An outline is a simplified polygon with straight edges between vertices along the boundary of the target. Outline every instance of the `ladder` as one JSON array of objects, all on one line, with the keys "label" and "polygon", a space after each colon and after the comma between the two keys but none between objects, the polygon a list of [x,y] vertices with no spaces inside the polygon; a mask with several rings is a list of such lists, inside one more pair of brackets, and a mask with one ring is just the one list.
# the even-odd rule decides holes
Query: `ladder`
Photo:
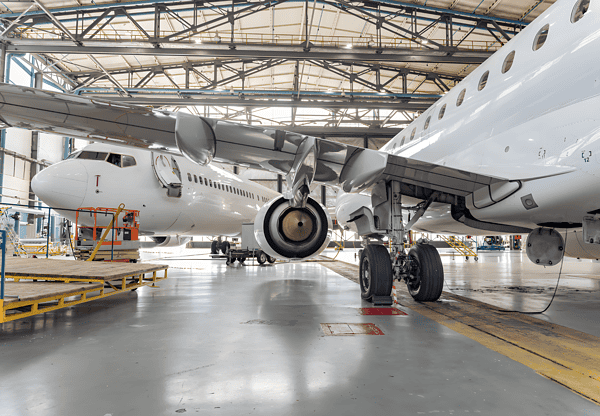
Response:
[{"label": "ladder", "polygon": [[27,252],[23,246],[13,227],[10,223],[8,214],[9,208],[7,207],[0,207],[0,230],[6,230],[8,239],[13,248],[15,254],[16,254],[20,257],[27,257]]},{"label": "ladder", "polygon": [[454,236],[437,235],[456,251],[467,258],[472,257],[477,261],[478,259],[477,255],[472,249],[467,246],[460,240]]}]

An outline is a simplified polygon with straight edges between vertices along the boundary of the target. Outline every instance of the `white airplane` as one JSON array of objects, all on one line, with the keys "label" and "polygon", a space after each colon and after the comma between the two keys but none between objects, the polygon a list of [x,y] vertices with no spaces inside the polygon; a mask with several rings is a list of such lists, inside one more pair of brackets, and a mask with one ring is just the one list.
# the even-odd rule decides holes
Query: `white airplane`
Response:
[{"label": "white airplane", "polygon": [[[31,186],[37,196],[49,206],[57,208],[59,213],[74,222],[76,209],[87,207],[115,207],[122,203],[129,209],[139,210],[140,234],[149,236],[160,246],[172,246],[184,244],[191,239],[191,235],[217,235],[233,237],[240,234],[243,223],[253,221],[261,207],[279,193],[211,165],[201,166],[179,156],[162,152],[95,142],[72,154],[66,159],[43,170],[32,179]],[[223,242],[220,247],[215,240],[211,251],[226,251],[229,243]],[[79,224],[94,226],[85,215],[80,215]]]},{"label": "white airplane", "polygon": [[[540,265],[558,264],[566,251],[584,258],[600,258],[600,121],[598,110],[600,106],[600,0],[559,0],[404,130],[380,151],[360,148],[278,130],[270,130],[184,114],[178,114],[7,85],[0,86],[0,116],[7,125],[35,129],[94,140],[113,140],[144,147],[155,145],[177,149],[187,158],[200,165],[216,160],[285,174],[289,191],[262,207],[255,221],[255,234],[262,249],[273,257],[304,258],[320,253],[329,239],[331,222],[325,210],[307,195],[312,181],[337,185],[349,194],[338,197],[337,221],[355,228],[368,243],[361,254],[360,271],[361,295],[366,299],[390,294],[393,278],[404,280],[415,300],[431,301],[439,298],[443,284],[443,269],[438,252],[430,245],[422,243],[405,252],[402,243],[407,231],[417,223],[421,230],[457,233],[528,234],[527,256]],[[403,210],[414,210],[408,222],[401,221]],[[387,237],[392,245],[391,253],[379,242]],[[562,236],[556,229],[571,230]]]}]

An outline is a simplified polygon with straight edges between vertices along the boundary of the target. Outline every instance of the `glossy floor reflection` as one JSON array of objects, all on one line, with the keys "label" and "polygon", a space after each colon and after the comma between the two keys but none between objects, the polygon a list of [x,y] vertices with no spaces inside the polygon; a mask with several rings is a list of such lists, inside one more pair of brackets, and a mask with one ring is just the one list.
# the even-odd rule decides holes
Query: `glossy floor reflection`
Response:
[{"label": "glossy floor reflection", "polygon": [[[599,407],[521,365],[408,309],[408,316],[363,316],[355,308],[370,306],[361,301],[356,284],[314,263],[280,264],[268,267],[226,267],[223,260],[210,260],[205,251],[171,250],[144,254],[170,264],[169,279],[161,283],[159,289],[143,288],[131,293],[3,325],[0,332],[0,415],[143,415],[210,414],[305,415],[464,414],[501,415],[516,414],[539,415],[600,415]],[[386,335],[380,336],[325,337],[320,323],[375,323]],[[467,278],[446,258],[450,287]],[[494,263],[486,260],[478,268]]]},{"label": "glossy floor reflection", "polygon": [[[551,300],[558,281],[558,288],[551,306],[544,314],[535,314],[536,318],[555,323],[600,337],[600,263],[594,261],[565,258],[561,269],[560,265],[549,267],[538,266],[529,261],[524,251],[478,252],[478,261],[453,254],[453,250],[440,250],[444,267],[445,279],[444,291],[474,299],[509,310],[535,312],[544,310]],[[337,260],[358,264],[357,250],[348,249],[338,253],[333,250],[326,250],[323,255],[333,258],[337,255]]]}]

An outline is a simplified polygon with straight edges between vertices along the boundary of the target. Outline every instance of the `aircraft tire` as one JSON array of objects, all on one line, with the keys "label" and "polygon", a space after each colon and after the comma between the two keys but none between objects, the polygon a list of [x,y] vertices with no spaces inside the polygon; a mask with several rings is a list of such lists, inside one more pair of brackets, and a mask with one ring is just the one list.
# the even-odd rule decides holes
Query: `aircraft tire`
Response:
[{"label": "aircraft tire", "polygon": [[260,250],[259,250],[256,255],[257,261],[260,265],[262,265],[266,263],[268,259],[268,257],[266,253]]},{"label": "aircraft tire", "polygon": [[361,252],[359,271],[359,278],[361,293],[361,297],[366,300],[370,301],[373,296],[389,296],[392,290],[393,278],[390,255],[386,247],[382,245],[370,244]]},{"label": "aircraft tire", "polygon": [[211,244],[211,254],[217,254],[218,252],[218,245],[219,245],[217,240],[213,240]]},{"label": "aircraft tire", "polygon": [[408,282],[408,288],[409,292],[414,299],[418,301],[434,301],[438,300],[442,292],[444,280],[444,273],[441,258],[436,248],[428,244],[418,244],[409,250],[409,254],[415,261],[418,266],[415,270],[415,280]]},{"label": "aircraft tire", "polygon": [[221,243],[221,247],[220,249],[223,254],[227,254],[227,253],[230,248],[230,243],[227,241],[225,241]]},{"label": "aircraft tire", "polygon": [[244,256],[242,256],[238,258],[238,262],[242,265],[243,265],[246,259],[246,257]]},{"label": "aircraft tire", "polygon": [[276,262],[276,258],[275,257],[267,256],[267,259],[270,264],[272,264]]}]

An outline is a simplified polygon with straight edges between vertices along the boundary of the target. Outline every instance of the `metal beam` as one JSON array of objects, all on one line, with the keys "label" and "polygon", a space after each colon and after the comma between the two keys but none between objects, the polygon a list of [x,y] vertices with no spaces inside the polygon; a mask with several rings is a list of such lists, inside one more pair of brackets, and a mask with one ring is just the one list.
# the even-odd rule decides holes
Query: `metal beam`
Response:
[{"label": "metal beam", "polygon": [[[412,16],[417,20],[430,23],[442,16],[448,16],[465,23],[473,23],[482,19],[493,20],[505,28],[519,30],[527,25],[522,19],[514,20],[488,15],[489,9],[483,14],[469,13],[456,10],[433,7],[393,0],[382,0],[359,3],[358,10],[367,12],[377,10],[389,19],[395,17],[408,17]],[[87,20],[92,21],[99,15],[107,11],[112,11],[119,8],[127,10],[130,15],[134,17],[148,16],[154,13],[157,0],[147,0],[128,3],[121,2],[94,4],[84,6],[53,8],[51,13],[65,24],[77,20]],[[223,16],[227,17],[227,10],[231,9],[231,0],[213,0],[209,4],[195,1],[167,0],[160,0],[160,4],[164,8],[168,7],[170,12],[174,12],[179,14],[190,13],[195,17],[197,12],[222,10]],[[48,20],[41,11],[30,11],[24,15],[35,24],[45,24]],[[236,1],[235,5],[240,8],[251,7],[256,7],[261,1]],[[0,18],[11,21],[18,18],[19,13],[1,13]],[[524,16],[528,14],[544,0],[537,0]],[[189,27],[198,26],[193,18],[188,23]],[[287,0],[288,3],[304,2],[306,0]],[[328,3],[320,0],[315,2],[321,5]]]},{"label": "metal beam", "polygon": [[4,39],[9,43],[6,50],[10,53],[43,53],[66,54],[123,55],[169,56],[204,57],[271,58],[297,60],[334,60],[346,62],[361,62],[368,61],[404,63],[436,63],[481,64],[492,55],[491,51],[460,51],[453,52],[422,49],[384,49],[379,53],[373,49],[365,48],[343,49],[339,48],[313,47],[309,51],[305,51],[303,46],[291,45],[269,45],[265,46],[243,45],[236,45],[235,49],[231,49],[228,45],[210,44],[203,44],[202,48],[198,48],[196,44],[171,43],[154,45],[149,42],[142,42],[122,43],[107,41],[87,41],[81,46],[73,45],[68,42],[53,40]]},{"label": "metal beam", "polygon": [[161,107],[164,106],[221,106],[246,107],[250,108],[261,107],[316,108],[339,109],[374,109],[406,111],[425,111],[438,99],[422,102],[384,101],[380,102],[370,101],[360,101],[348,99],[335,101],[331,100],[298,100],[250,99],[246,99],[236,96],[221,98],[197,97],[165,97],[161,95],[141,97],[137,96],[131,97],[108,96],[104,94],[99,95],[87,94],[84,96],[91,97],[102,98],[113,101],[140,105]]}]

